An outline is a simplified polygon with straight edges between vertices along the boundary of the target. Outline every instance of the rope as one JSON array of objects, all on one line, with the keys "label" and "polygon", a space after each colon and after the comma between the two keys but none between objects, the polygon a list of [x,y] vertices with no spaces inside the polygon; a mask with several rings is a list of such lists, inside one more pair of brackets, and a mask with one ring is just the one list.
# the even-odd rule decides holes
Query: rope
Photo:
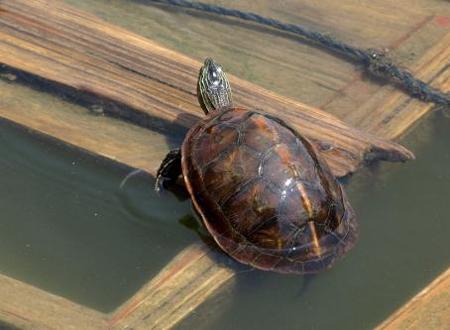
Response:
[{"label": "rope", "polygon": [[147,0],[151,2],[166,4],[187,9],[191,9],[218,15],[232,17],[271,27],[283,31],[296,34],[332,52],[340,54],[351,60],[361,63],[371,75],[389,82],[401,88],[411,96],[427,102],[431,102],[448,107],[450,104],[450,95],[432,87],[423,81],[414,77],[409,71],[397,67],[387,56],[384,52],[372,49],[363,50],[339,41],[329,35],[308,29],[299,25],[284,23],[275,19],[264,17],[254,13],[231,9],[220,6],[209,4],[184,0]]}]

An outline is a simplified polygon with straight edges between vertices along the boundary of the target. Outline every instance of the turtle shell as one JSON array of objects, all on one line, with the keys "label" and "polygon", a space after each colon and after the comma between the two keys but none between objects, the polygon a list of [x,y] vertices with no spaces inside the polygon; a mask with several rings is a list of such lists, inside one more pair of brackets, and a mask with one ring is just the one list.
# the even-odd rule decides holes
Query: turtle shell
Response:
[{"label": "turtle shell", "polygon": [[281,120],[264,113],[238,108],[231,108],[223,111],[211,113],[204,119],[191,128],[182,145],[182,168],[185,182],[195,208],[207,229],[221,248],[232,257],[243,263],[260,269],[286,273],[312,273],[331,266],[335,261],[353,246],[357,235],[355,216],[342,188],[312,144]]}]

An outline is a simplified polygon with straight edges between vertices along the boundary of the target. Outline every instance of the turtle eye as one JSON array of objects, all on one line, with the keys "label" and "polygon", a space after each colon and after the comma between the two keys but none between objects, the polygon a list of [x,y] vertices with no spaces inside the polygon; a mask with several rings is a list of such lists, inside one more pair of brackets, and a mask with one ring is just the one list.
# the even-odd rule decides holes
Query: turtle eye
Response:
[{"label": "turtle eye", "polygon": [[210,84],[215,87],[218,87],[222,85],[222,68],[219,66],[211,66],[208,71],[208,79]]}]

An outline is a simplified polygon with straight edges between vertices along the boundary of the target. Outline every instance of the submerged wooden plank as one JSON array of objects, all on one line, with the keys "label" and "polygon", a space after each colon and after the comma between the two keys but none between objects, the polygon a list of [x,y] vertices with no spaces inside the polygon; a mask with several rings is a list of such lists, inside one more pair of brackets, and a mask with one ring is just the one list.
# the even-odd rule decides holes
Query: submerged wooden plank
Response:
[{"label": "submerged wooden plank", "polygon": [[[35,131],[52,137],[87,151],[135,168],[139,168],[153,174],[168,150],[168,142],[166,137],[153,131],[136,126],[126,122],[95,113],[75,104],[71,104],[51,95],[43,97],[41,93],[26,86],[4,82],[0,80],[0,117],[29,128]],[[10,75],[10,79],[15,79],[15,75]]]},{"label": "submerged wooden plank", "polygon": [[375,329],[380,330],[389,330],[400,329],[416,330],[426,329],[431,330],[450,329],[450,268],[439,276],[430,284]]},{"label": "submerged wooden plank", "polygon": [[[93,114],[88,110],[78,106],[69,104],[51,95],[45,98],[37,92],[27,87],[0,81],[0,116],[14,122],[36,130],[99,155],[133,166],[151,171],[151,164],[160,163],[157,137],[153,137],[156,133],[115,119]],[[114,313],[110,317],[109,326],[120,329],[131,323],[138,328],[140,321],[144,322],[146,328],[155,323],[164,328],[173,325],[186,316],[208,297],[221,288],[234,276],[233,269],[218,265],[210,248],[199,242],[181,252],[161,273]],[[22,324],[20,319],[1,314],[0,318],[18,326],[31,328],[34,324],[32,320]],[[23,299],[22,291],[20,287],[16,287],[18,298]],[[43,317],[52,312],[50,308],[41,312]],[[49,300],[42,291],[43,301]],[[161,137],[160,145],[165,145],[165,140]],[[1,287],[0,281],[0,297],[3,298]],[[9,79],[15,79],[10,74]]]},{"label": "submerged wooden plank", "polygon": [[23,329],[103,329],[107,327],[106,315],[76,304],[65,299],[48,293],[29,285],[15,280],[0,274],[0,319]]},{"label": "submerged wooden plank", "polygon": [[211,249],[203,244],[194,244],[183,251],[134,296],[114,313],[109,323],[110,327],[117,329],[170,329],[190,313],[208,297],[224,285],[234,274],[233,270],[229,267],[217,264]]},{"label": "submerged wooden plank", "polygon": [[[200,117],[196,97],[196,76],[201,64],[175,52],[164,49],[148,40],[106,23],[60,3],[41,0],[27,1],[5,1],[0,3],[0,62],[68,88],[73,92],[88,92],[76,94],[76,99],[82,100],[88,96],[91,101],[93,95],[106,99],[105,112],[125,118],[143,126],[172,133],[177,130],[181,136]],[[365,134],[349,127],[335,117],[303,104],[279,96],[235,77],[231,77],[236,103],[243,106],[266,110],[279,116],[287,121],[299,131],[318,143],[331,167],[337,175],[345,175],[355,170],[367,160],[376,158],[394,160],[410,159],[412,155],[402,147]]]}]

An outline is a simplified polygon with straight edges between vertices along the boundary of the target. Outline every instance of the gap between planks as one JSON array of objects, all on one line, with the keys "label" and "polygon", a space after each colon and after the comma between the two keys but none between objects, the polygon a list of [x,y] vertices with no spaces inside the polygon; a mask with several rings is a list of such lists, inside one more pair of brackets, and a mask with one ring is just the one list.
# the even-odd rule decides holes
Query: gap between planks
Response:
[{"label": "gap between planks", "polygon": [[131,298],[111,314],[105,314],[75,303],[32,286],[0,274],[0,320],[6,322],[22,329],[96,329],[164,329],[171,328],[214,292],[225,284],[233,275],[231,268],[218,264],[215,260],[214,252],[202,243],[198,243],[188,247],[178,254],[160,273],[144,286]]}]

